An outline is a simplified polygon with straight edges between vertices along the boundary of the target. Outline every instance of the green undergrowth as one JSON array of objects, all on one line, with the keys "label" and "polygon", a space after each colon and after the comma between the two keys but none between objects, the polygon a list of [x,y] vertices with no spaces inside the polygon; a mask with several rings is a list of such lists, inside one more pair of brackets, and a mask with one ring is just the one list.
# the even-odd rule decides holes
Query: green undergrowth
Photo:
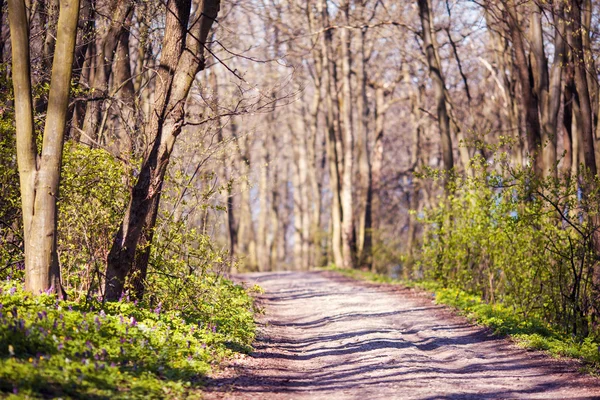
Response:
[{"label": "green undergrowth", "polygon": [[517,310],[505,307],[501,304],[488,304],[480,297],[455,288],[448,288],[435,281],[410,281],[395,279],[384,275],[366,271],[345,269],[333,267],[329,269],[351,278],[381,283],[402,285],[406,287],[432,292],[435,296],[436,303],[446,305],[455,309],[462,315],[476,323],[492,329],[495,334],[508,336],[521,347],[536,350],[542,350],[555,357],[564,357],[577,359],[585,363],[587,372],[598,374],[600,370],[600,343],[589,336],[579,341],[573,338],[540,319],[533,316],[524,316]]},{"label": "green undergrowth", "polygon": [[237,352],[248,352],[254,336],[254,303],[247,290],[222,278],[215,278],[210,284],[218,286],[220,303],[212,305],[211,313],[203,317],[196,311],[187,314],[185,310],[165,309],[160,305],[151,307],[124,300],[117,302],[103,304],[96,300],[58,301],[54,295],[33,296],[23,291],[21,286],[10,281],[0,284],[0,391],[11,398],[77,398],[96,399],[199,398],[204,375],[226,357],[232,356]]}]

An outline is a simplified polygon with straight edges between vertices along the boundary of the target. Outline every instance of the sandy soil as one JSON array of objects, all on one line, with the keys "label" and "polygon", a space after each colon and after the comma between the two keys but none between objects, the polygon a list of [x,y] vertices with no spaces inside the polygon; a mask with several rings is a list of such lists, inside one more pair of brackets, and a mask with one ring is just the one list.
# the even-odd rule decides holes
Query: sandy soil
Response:
[{"label": "sandy soil", "polygon": [[539,352],[524,351],[504,339],[493,337],[484,329],[473,326],[444,307],[433,304],[432,296],[393,286],[357,282],[330,272],[245,274],[240,278],[248,284],[260,284],[266,291],[261,300],[266,312],[261,319],[255,351],[251,356],[239,358],[211,378],[205,398],[210,399],[521,399],[600,399],[600,380],[577,373],[577,363],[552,359]]}]

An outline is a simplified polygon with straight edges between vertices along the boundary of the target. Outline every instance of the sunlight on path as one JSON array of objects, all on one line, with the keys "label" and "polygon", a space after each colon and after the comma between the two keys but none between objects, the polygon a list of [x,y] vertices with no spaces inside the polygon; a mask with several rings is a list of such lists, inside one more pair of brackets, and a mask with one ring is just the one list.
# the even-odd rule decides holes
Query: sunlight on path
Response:
[{"label": "sunlight on path", "polygon": [[266,291],[262,298],[266,310],[253,356],[238,360],[230,368],[214,378],[210,386],[219,392],[208,393],[206,398],[265,399],[506,399],[514,398],[547,399],[600,399],[600,382],[596,379],[579,375],[574,366],[550,359],[539,353],[522,350],[501,339],[490,337],[481,329],[473,327],[425,297],[397,287],[360,283],[326,272],[303,273],[302,272],[249,274],[240,277],[249,284],[259,283]]}]

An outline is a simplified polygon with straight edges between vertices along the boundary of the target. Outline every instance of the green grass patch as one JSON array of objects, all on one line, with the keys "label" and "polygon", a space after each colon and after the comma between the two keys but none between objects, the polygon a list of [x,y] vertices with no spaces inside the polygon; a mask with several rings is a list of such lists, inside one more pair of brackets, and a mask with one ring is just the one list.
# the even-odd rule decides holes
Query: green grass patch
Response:
[{"label": "green grass patch", "polygon": [[542,350],[556,357],[563,357],[581,360],[586,364],[586,372],[595,373],[600,372],[600,342],[590,337],[581,340],[577,340],[562,333],[557,329],[541,319],[534,317],[525,317],[514,309],[505,307],[501,304],[489,304],[483,301],[480,297],[455,288],[446,288],[436,281],[407,281],[395,279],[383,275],[361,270],[351,270],[332,267],[327,269],[334,271],[351,278],[381,283],[396,284],[431,292],[435,295],[435,303],[452,307],[462,315],[474,322],[492,329],[495,334],[508,336],[521,347],[529,349]]},{"label": "green grass patch", "polygon": [[245,289],[222,278],[214,278],[211,283],[220,291],[219,303],[212,304],[212,314],[200,319],[197,310],[189,313],[184,310],[163,310],[161,306],[149,307],[126,301],[103,304],[95,300],[59,301],[52,295],[33,296],[23,291],[21,286],[9,281],[0,285],[0,391],[12,398],[76,398],[99,399],[199,398],[203,377],[219,362],[239,351],[248,351],[254,336],[254,302]]}]

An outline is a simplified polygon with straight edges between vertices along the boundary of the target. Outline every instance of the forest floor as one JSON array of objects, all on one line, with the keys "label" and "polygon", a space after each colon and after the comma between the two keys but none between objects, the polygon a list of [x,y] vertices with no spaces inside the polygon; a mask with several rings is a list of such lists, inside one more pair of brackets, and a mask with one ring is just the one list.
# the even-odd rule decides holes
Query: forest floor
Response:
[{"label": "forest floor", "polygon": [[313,272],[262,273],[240,275],[239,279],[251,284],[259,284],[266,292],[258,299],[265,312],[259,320],[259,332],[252,355],[235,359],[209,379],[205,399],[430,399],[600,399],[600,379],[579,373],[578,362],[554,359],[540,352],[521,349],[506,339],[491,335],[489,330],[472,325],[446,307],[435,304],[431,294],[394,285],[360,282],[329,271]]}]

